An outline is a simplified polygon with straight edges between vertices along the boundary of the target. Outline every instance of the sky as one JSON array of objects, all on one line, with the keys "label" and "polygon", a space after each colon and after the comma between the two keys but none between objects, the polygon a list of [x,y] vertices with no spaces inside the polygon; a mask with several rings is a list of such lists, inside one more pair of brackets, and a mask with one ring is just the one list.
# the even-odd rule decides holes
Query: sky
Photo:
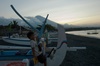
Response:
[{"label": "sky", "polygon": [[[19,13],[25,17],[34,17],[38,15],[40,15],[44,17],[46,17],[47,14],[49,14],[49,19],[57,23],[62,24],[78,25],[82,26],[82,25],[86,26],[85,25],[89,26],[87,25],[91,26],[95,25],[96,26],[100,26],[100,0],[0,0],[0,19],[3,19],[1,18],[9,20],[10,18],[10,20],[13,19],[20,19],[13,11],[10,6],[11,4],[16,8]],[[2,24],[1,22],[0,24]]]}]

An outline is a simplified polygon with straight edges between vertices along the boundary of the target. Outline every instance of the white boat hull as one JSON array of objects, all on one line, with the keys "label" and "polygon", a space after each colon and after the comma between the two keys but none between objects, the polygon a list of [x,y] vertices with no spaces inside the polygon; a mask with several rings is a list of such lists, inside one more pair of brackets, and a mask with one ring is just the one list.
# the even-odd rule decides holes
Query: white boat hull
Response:
[{"label": "white boat hull", "polygon": [[18,49],[23,49],[21,50],[25,49],[29,49],[27,50],[31,49],[31,47],[27,47],[15,46],[6,46],[0,45],[0,51],[1,49],[3,50],[7,49],[5,50],[13,49],[17,50]]},{"label": "white boat hull", "polygon": [[2,37],[3,41],[10,43],[21,45],[30,45],[30,40],[27,38],[12,38],[6,37]]}]

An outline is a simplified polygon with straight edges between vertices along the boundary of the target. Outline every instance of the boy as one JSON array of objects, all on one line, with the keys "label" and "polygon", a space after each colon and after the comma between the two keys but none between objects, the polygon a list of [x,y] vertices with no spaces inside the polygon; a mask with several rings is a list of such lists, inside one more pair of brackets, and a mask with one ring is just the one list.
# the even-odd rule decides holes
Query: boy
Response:
[{"label": "boy", "polygon": [[[32,49],[32,51],[34,58],[37,58],[40,63],[44,63],[44,66],[46,66],[46,56],[44,56],[42,50],[43,44],[41,44],[45,41],[43,40],[41,40],[39,46],[36,41],[37,38],[38,37],[33,34],[35,33],[31,31],[27,33],[27,36],[30,40],[30,44]],[[51,53],[54,53],[54,47],[53,49],[49,49],[49,53],[50,51],[49,55],[48,56],[49,58]]]}]

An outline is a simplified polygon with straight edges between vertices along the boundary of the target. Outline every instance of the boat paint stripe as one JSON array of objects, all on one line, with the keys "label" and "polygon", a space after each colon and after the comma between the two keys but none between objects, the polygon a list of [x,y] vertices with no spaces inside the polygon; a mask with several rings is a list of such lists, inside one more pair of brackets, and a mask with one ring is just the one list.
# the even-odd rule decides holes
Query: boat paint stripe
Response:
[{"label": "boat paint stripe", "polygon": [[15,39],[7,38],[3,38],[5,39],[17,41],[21,41],[28,42],[31,40],[21,40]]},{"label": "boat paint stripe", "polygon": [[59,49],[63,44],[67,44],[67,40],[63,41],[62,41],[61,45],[56,49]]}]

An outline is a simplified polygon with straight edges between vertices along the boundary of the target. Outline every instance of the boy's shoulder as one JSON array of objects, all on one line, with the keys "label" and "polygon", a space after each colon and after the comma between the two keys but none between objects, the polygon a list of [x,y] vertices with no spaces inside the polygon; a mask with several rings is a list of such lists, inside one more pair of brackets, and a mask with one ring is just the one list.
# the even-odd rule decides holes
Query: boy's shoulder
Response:
[{"label": "boy's shoulder", "polygon": [[30,43],[36,43],[36,41],[32,40],[30,40]]}]

